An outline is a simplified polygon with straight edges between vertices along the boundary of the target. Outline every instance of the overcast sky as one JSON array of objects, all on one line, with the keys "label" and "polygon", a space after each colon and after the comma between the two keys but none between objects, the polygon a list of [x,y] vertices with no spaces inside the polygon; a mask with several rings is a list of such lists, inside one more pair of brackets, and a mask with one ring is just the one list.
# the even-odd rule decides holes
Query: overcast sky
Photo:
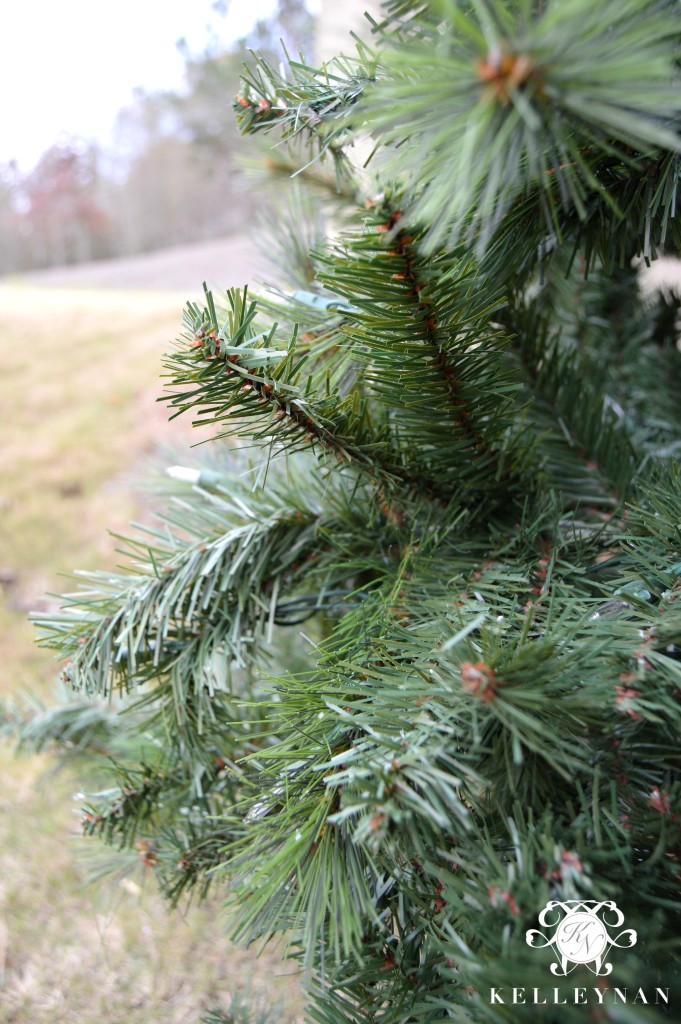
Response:
[{"label": "overcast sky", "polygon": [[193,52],[202,51],[213,34],[226,44],[245,35],[257,20],[271,14],[277,5],[276,0],[230,0],[226,18],[213,9],[214,0],[0,0],[0,163],[15,159],[26,171],[62,133],[107,142],[117,111],[131,102],[134,88],[140,86],[149,91],[180,86],[184,64],[176,43],[184,36]]}]

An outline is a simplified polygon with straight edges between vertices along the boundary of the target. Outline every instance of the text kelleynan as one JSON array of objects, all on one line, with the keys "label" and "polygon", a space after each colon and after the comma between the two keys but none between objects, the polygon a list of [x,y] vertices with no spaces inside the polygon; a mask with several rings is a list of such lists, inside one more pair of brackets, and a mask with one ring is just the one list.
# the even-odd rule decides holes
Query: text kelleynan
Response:
[{"label": "text kelleynan", "polygon": [[545,1005],[590,1004],[594,1005],[615,1004],[669,1004],[669,988],[659,988],[647,992],[643,989],[619,988],[607,988],[603,989],[580,987],[572,989],[550,988],[501,987],[490,989],[490,1004],[533,1005]]}]

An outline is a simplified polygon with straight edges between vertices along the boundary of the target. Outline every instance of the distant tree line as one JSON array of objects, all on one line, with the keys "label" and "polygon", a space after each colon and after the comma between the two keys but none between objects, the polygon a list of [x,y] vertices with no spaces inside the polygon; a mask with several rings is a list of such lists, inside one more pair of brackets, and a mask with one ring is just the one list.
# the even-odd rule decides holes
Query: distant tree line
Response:
[{"label": "distant tree line", "polygon": [[186,85],[182,91],[150,94],[139,91],[133,103],[119,115],[114,148],[110,150],[78,138],[63,138],[47,149],[31,172],[22,173],[14,161],[0,166],[0,274],[127,255],[218,237],[241,229],[252,217],[258,198],[250,193],[246,176],[238,164],[245,148],[234,122],[229,97],[237,91],[240,70],[250,45],[270,51],[277,61],[281,58],[280,39],[294,52],[312,50],[312,20],[302,0],[281,0],[274,19],[257,25],[251,37],[225,52],[214,44],[198,57],[185,49]]}]

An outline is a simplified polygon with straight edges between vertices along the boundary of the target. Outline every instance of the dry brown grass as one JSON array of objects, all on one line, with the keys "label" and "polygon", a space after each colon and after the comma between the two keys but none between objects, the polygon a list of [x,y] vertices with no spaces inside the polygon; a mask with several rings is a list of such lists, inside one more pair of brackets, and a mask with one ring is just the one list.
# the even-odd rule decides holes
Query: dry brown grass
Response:
[{"label": "dry brown grass", "polygon": [[[141,511],[130,486],[130,472],[159,445],[189,434],[188,425],[168,426],[165,407],[158,405],[160,360],[165,343],[178,332],[184,293],[83,291],[4,285],[0,287],[0,570],[3,589],[0,612],[0,694],[15,693],[25,686],[47,696],[56,670],[51,654],[37,648],[26,615],[45,591],[69,588],[56,574],[78,568],[96,568],[114,562],[114,542],[105,529],[121,530]],[[298,984],[287,977],[275,950],[258,959],[226,942],[219,906],[193,907],[186,915],[169,917],[140,866],[133,880],[96,890],[87,888],[71,798],[77,782],[68,772],[53,779],[47,757],[16,761],[7,747],[0,750],[0,1021],[13,1024],[197,1024],[202,1008],[228,1003],[230,992],[246,990],[286,1006],[272,1018],[287,1024],[302,1018]]]},{"label": "dry brown grass", "polygon": [[6,598],[0,621],[4,637],[0,692],[30,682],[35,686],[37,669],[47,670],[47,658],[35,651],[25,613],[47,589],[54,589],[57,573],[106,562],[114,549],[105,527],[122,528],[137,508],[125,475],[164,438],[188,432],[184,425],[169,430],[166,411],[154,400],[161,390],[158,380],[164,343],[178,332],[183,298],[173,294],[72,291],[0,286],[0,374],[3,381],[0,458],[0,565]]}]

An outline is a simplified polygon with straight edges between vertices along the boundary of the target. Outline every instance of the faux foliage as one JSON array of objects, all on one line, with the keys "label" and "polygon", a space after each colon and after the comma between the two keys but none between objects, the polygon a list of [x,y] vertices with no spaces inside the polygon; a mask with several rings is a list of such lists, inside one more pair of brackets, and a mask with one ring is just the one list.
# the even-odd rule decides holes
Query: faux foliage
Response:
[{"label": "faux foliage", "polygon": [[[524,942],[547,900],[616,900],[640,942],[618,953],[612,985],[679,998],[681,637],[681,475],[676,461],[681,417],[679,347],[673,314],[640,296],[639,265],[678,243],[680,5],[669,0],[395,0],[354,55],[316,70],[299,59],[284,75],[256,57],[234,102],[240,126],[335,166],[348,209],[322,238],[318,209],[305,226],[305,201],[276,216],[283,287],[259,297],[239,286],[186,307],[184,333],[166,359],[164,400],[172,412],[212,426],[216,439],[173,471],[158,524],[122,541],[127,569],[89,575],[56,615],[40,622],[44,640],[65,660],[64,679],[88,699],[123,699],[131,730],[155,741],[117,764],[117,786],[85,808],[86,829],[119,846],[134,845],[171,899],[213,885],[229,899],[232,934],[249,943],[284,934],[310,993],[309,1020],[324,1024],[425,1024],[432,1021],[583,1021],[583,1005],[506,1005],[491,1000],[489,991],[554,987],[548,959]],[[604,1020],[645,1021],[666,1011],[632,999],[626,1008],[598,1003]],[[355,174],[352,154],[371,138],[368,167]],[[580,967],[575,984],[593,987],[597,981]]]}]

